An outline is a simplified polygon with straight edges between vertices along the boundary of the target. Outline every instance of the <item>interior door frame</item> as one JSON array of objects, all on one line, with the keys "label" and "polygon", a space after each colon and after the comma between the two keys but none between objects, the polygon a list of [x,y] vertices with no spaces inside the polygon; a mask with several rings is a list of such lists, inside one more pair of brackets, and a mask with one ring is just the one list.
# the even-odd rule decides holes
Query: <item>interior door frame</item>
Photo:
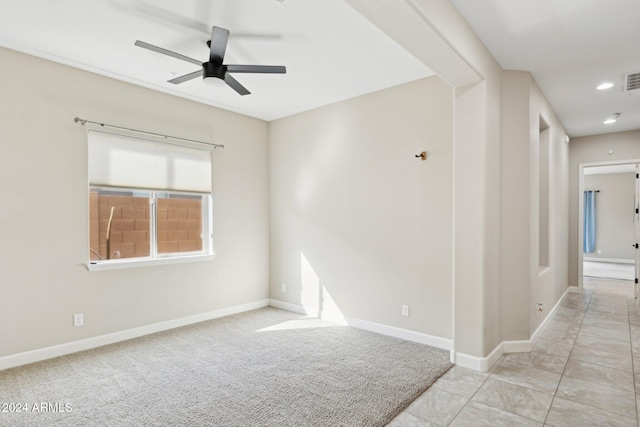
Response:
[{"label": "interior door frame", "polygon": [[[640,159],[625,159],[627,160],[607,161],[600,162],[580,163],[578,166],[578,218],[578,245],[577,249],[578,259],[578,288],[582,293],[583,289],[583,249],[584,205],[583,192],[584,194],[584,167],[590,167],[605,166],[616,165],[633,164],[637,165],[640,164]],[[638,267],[638,260],[636,260],[636,270]]]},{"label": "interior door frame", "polygon": [[635,267],[634,296],[637,301],[638,297],[640,272],[640,163],[636,163],[636,168],[634,206],[635,211],[634,214],[634,220],[636,227],[635,256]]}]

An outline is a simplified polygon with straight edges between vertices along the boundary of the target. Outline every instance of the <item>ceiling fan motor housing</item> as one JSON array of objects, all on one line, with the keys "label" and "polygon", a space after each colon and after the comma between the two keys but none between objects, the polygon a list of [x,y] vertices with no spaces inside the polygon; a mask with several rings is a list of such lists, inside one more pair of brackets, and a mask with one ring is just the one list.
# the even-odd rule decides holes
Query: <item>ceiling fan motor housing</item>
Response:
[{"label": "ceiling fan motor housing", "polygon": [[226,66],[219,64],[215,64],[211,62],[203,63],[203,79],[213,77],[218,78],[224,80],[226,72]]}]

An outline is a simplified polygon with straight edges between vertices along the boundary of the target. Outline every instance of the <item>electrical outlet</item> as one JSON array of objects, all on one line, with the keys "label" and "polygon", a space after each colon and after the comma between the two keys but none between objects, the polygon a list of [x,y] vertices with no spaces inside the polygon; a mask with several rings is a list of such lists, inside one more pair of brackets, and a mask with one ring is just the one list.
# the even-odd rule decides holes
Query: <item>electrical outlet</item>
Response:
[{"label": "electrical outlet", "polygon": [[281,286],[281,290],[282,292],[286,292],[286,283],[282,283]]},{"label": "electrical outlet", "polygon": [[83,313],[73,314],[73,323],[74,327],[83,326],[84,322],[83,317]]},{"label": "electrical outlet", "polygon": [[409,305],[402,305],[402,316],[409,317]]}]

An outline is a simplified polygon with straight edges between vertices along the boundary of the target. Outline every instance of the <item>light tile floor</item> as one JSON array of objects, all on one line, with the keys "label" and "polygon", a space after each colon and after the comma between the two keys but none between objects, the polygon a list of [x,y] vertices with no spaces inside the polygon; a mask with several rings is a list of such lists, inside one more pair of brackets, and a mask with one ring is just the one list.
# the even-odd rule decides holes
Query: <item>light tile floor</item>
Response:
[{"label": "light tile floor", "polygon": [[421,426],[612,426],[638,426],[638,408],[640,401],[640,365],[640,303],[633,298],[633,285],[630,281],[584,278],[584,293],[568,293],[546,328],[535,343],[532,352],[506,354],[485,374],[455,366],[390,423],[390,427]]}]

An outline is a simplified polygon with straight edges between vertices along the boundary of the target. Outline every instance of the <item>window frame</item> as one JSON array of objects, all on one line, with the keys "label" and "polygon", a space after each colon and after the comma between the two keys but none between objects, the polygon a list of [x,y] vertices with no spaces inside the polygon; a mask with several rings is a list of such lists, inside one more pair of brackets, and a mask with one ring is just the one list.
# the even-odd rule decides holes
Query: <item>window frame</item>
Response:
[{"label": "window frame", "polygon": [[[210,261],[215,259],[213,231],[213,191],[207,192],[197,192],[176,190],[172,189],[115,187],[104,185],[92,185],[90,171],[87,175],[87,198],[93,189],[118,192],[145,193],[149,194],[150,203],[149,218],[150,226],[149,233],[149,241],[150,251],[149,256],[103,260],[91,260],[91,225],[90,220],[91,216],[89,200],[87,200],[87,246],[85,253],[88,260],[86,266],[89,271],[112,270],[116,269],[195,262]],[[158,252],[157,236],[158,230],[157,201],[160,196],[169,194],[174,195],[201,196],[202,218],[201,228],[202,240],[202,249],[197,251],[161,253]],[[150,137],[141,137],[128,131],[109,131],[91,126],[88,131],[94,130],[119,136],[149,141],[162,144],[168,142],[162,138]],[[205,147],[201,144],[182,143],[178,144],[171,142],[170,144],[192,148],[201,149],[212,152],[215,147]],[[90,163],[90,153],[88,149],[87,154],[88,165]]]},{"label": "window frame", "polygon": [[[89,186],[88,191],[120,192],[137,193],[144,193],[149,195],[149,241],[150,251],[149,256],[98,260],[89,260],[87,266],[89,271],[109,270],[114,269],[179,263],[211,260],[215,258],[213,251],[212,214],[212,195],[207,193],[200,193],[176,191],[162,191],[136,188],[111,187],[101,186]],[[202,244],[202,250],[184,252],[169,252],[163,253],[158,251],[158,198],[172,198],[170,197],[163,197],[170,194],[178,196],[183,195],[200,197],[202,210],[201,226]],[[91,248],[90,238],[88,239],[87,254],[90,254]],[[88,217],[90,222],[90,211]]]}]

